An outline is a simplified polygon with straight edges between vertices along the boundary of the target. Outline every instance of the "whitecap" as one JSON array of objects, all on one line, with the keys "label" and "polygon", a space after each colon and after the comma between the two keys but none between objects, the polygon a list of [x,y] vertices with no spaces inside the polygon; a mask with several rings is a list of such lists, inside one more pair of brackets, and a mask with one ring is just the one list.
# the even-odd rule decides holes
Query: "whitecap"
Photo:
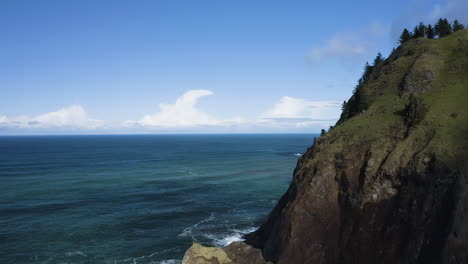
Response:
[{"label": "whitecap", "polygon": [[242,236],[241,234],[237,233],[230,235],[219,240],[216,242],[221,246],[227,246],[233,242],[239,241],[243,241]]},{"label": "whitecap", "polygon": [[214,221],[215,219],[214,213],[211,213],[209,217],[198,222],[191,226],[184,229],[178,236],[185,237],[192,237],[192,239],[196,242],[198,242],[198,240],[194,237],[193,232],[194,229],[203,224],[209,222]]},{"label": "whitecap", "polygon": [[180,264],[181,262],[180,260],[174,259],[168,259],[170,260],[165,260],[157,262],[154,263],[156,264]]},{"label": "whitecap", "polygon": [[65,252],[65,255],[68,257],[76,256],[80,256],[87,257],[87,256],[84,252],[80,251],[73,251],[69,252]]},{"label": "whitecap", "polygon": [[250,227],[252,228],[238,229],[230,229],[231,232],[227,235],[220,235],[218,236],[210,234],[205,234],[204,236],[212,240],[212,243],[216,246],[221,247],[225,247],[232,243],[233,242],[240,241],[244,241],[243,236],[248,233],[250,233],[256,230],[258,228]]},{"label": "whitecap", "polygon": [[296,156],[302,156],[302,154],[300,153],[296,153],[292,155]]},{"label": "whitecap", "polygon": [[[170,248],[164,250],[152,253],[148,255],[141,256],[139,257],[133,258],[131,263],[134,264],[146,263],[153,264],[179,264],[182,262],[179,260],[175,259],[171,259],[160,261],[151,261],[151,258],[158,255],[163,254],[168,252],[173,251],[180,248],[180,246],[176,247]],[[125,262],[129,260],[123,260]]]}]

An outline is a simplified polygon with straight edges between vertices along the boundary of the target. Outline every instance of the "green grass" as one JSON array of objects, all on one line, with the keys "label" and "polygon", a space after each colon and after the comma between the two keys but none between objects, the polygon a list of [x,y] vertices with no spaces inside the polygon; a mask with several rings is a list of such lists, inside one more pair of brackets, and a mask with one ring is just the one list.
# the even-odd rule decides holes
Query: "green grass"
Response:
[{"label": "green grass", "polygon": [[[456,32],[444,38],[431,40],[422,38],[409,41],[400,47],[385,61],[377,66],[371,75],[370,80],[362,89],[362,97],[369,106],[367,110],[343,122],[327,133],[318,140],[321,150],[321,155],[310,161],[312,165],[320,161],[330,159],[339,153],[353,148],[366,149],[371,152],[377,160],[384,158],[389,149],[395,148],[389,159],[401,165],[410,160],[414,154],[421,151],[430,153],[443,161],[448,161],[457,155],[466,153],[468,146],[468,29]],[[422,121],[411,129],[407,137],[405,135],[407,129],[402,114],[408,101],[407,97],[401,96],[400,86],[406,76],[417,85],[426,82],[431,87],[427,90],[415,93],[428,110]],[[434,81],[428,81],[424,79],[424,74],[427,70],[434,74]]]}]

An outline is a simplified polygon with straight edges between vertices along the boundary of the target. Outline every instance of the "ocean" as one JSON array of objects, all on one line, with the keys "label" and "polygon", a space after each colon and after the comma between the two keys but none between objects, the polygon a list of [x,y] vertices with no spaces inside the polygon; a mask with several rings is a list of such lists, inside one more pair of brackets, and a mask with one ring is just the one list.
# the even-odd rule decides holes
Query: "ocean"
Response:
[{"label": "ocean", "polygon": [[208,245],[223,246],[240,239],[243,234],[255,230],[261,223],[288,187],[298,158],[311,145],[316,134],[241,134],[237,135],[124,135],[48,136],[1,136],[0,142],[0,263],[77,263],[133,263],[173,264],[180,263],[186,249],[195,241]]}]

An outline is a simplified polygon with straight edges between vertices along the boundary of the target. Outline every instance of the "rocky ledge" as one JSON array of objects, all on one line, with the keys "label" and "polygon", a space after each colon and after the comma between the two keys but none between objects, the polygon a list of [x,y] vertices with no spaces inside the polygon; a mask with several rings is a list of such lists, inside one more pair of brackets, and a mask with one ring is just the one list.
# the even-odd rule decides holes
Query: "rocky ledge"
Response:
[{"label": "rocky ledge", "polygon": [[230,245],[223,249],[214,247],[205,247],[198,243],[194,243],[186,252],[183,259],[182,264],[271,264],[271,262],[266,262],[262,256],[261,250],[252,247],[242,242],[234,242],[230,244]]}]

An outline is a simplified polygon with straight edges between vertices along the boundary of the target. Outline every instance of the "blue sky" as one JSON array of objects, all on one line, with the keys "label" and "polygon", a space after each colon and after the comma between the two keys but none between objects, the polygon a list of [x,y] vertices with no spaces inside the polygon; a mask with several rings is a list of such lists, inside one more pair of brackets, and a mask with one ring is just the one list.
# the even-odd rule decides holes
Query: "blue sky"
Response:
[{"label": "blue sky", "polygon": [[426,1],[242,1],[183,1],[177,0],[139,1],[40,1],[5,0],[0,2],[0,92],[0,134],[193,133],[305,132],[315,132],[334,123],[339,116],[341,101],[348,99],[365,62],[373,59],[379,50],[386,56],[396,44],[396,40],[403,27],[412,27],[420,21],[431,24],[440,16],[468,22],[468,1],[456,0]]}]

